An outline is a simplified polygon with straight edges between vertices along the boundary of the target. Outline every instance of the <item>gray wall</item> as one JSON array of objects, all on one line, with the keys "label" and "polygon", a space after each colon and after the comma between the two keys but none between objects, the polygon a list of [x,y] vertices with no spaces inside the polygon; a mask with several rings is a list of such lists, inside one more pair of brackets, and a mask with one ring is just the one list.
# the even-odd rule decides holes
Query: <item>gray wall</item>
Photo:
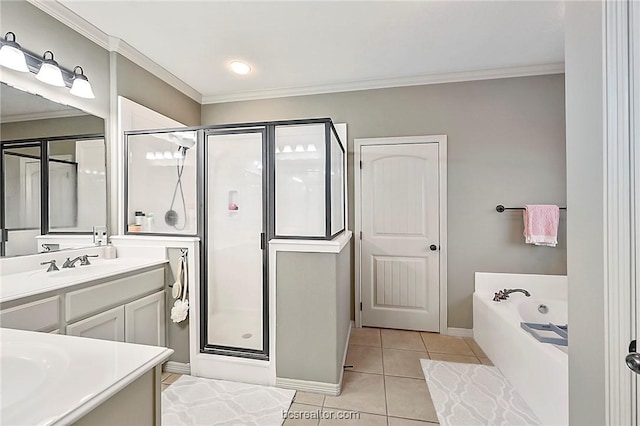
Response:
[{"label": "gray wall", "polygon": [[569,289],[568,321],[571,325],[571,343],[569,347],[569,407],[570,423],[574,425],[606,425],[605,406],[605,298],[605,273],[604,268],[605,250],[603,206],[605,202],[603,188],[605,175],[604,162],[603,81],[603,6],[601,2],[567,2],[565,12],[565,52],[567,119],[567,149],[568,235],[569,242],[567,262]]},{"label": "gray wall", "polygon": [[340,254],[283,252],[277,253],[276,321],[276,377],[286,378],[335,384],[339,383],[349,326],[349,247],[345,246]]},{"label": "gray wall", "polygon": [[117,95],[123,96],[135,102],[189,126],[196,126],[200,124],[201,110],[200,104],[131,61],[119,54],[112,55],[116,63],[117,87]]},{"label": "gray wall", "polygon": [[4,123],[0,124],[0,136],[3,141],[36,138],[60,136],[92,134],[104,134],[105,130],[104,120],[98,117],[88,115],[83,116],[59,118]]},{"label": "gray wall", "polygon": [[[551,75],[349,92],[207,105],[202,106],[202,125],[210,124],[329,116],[336,122],[345,122],[348,126],[348,145],[351,152],[354,138],[448,134],[448,327],[472,328],[472,307],[473,279],[475,271],[553,274],[566,274],[566,255],[565,218],[562,214],[558,248],[528,246],[523,244],[521,213],[497,214],[495,205],[520,206],[526,203],[540,203],[565,204],[564,75]],[[350,214],[349,225],[353,230],[354,218],[352,153],[348,173]]]}]

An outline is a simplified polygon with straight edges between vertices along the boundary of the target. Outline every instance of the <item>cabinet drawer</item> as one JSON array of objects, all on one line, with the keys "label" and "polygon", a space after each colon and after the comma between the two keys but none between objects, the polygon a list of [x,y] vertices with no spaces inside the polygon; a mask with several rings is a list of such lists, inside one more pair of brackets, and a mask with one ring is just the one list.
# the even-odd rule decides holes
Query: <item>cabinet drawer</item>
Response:
[{"label": "cabinet drawer", "polygon": [[156,290],[160,290],[164,288],[164,268],[159,268],[154,270],[134,275],[66,294],[66,321],[73,321],[77,319],[127,302]]},{"label": "cabinet drawer", "polygon": [[50,331],[59,327],[59,296],[52,297],[7,309],[0,312],[0,324],[2,327],[15,329],[35,331]]}]

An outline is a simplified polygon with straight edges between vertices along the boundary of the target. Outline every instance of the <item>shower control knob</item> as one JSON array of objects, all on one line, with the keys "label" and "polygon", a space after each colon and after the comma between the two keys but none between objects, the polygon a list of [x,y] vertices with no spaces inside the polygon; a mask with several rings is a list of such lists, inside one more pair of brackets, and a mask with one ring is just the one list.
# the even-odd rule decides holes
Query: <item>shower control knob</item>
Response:
[{"label": "shower control knob", "polygon": [[437,245],[433,244],[432,243],[429,247],[430,250],[432,251],[436,251],[440,248]]}]

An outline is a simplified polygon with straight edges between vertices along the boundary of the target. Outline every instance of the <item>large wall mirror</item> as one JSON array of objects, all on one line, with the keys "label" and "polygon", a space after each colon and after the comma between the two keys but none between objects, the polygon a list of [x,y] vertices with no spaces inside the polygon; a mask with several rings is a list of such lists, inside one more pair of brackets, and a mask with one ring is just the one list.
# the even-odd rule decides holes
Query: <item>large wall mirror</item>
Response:
[{"label": "large wall mirror", "polygon": [[[75,246],[89,245],[92,240],[92,230],[94,226],[106,226],[107,218],[105,123],[103,119],[74,108],[14,88],[2,83],[0,87],[0,203],[0,256],[26,255],[70,247],[62,241],[74,241]],[[68,236],[78,237],[72,240]]]}]

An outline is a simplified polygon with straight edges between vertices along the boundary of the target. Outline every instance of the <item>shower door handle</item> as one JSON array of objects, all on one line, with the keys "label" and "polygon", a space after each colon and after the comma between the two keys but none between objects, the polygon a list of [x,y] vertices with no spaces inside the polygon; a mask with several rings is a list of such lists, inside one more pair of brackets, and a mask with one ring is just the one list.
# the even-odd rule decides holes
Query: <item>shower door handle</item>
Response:
[{"label": "shower door handle", "polygon": [[260,235],[260,246],[261,250],[264,250],[266,246],[266,235],[263,231]]}]

